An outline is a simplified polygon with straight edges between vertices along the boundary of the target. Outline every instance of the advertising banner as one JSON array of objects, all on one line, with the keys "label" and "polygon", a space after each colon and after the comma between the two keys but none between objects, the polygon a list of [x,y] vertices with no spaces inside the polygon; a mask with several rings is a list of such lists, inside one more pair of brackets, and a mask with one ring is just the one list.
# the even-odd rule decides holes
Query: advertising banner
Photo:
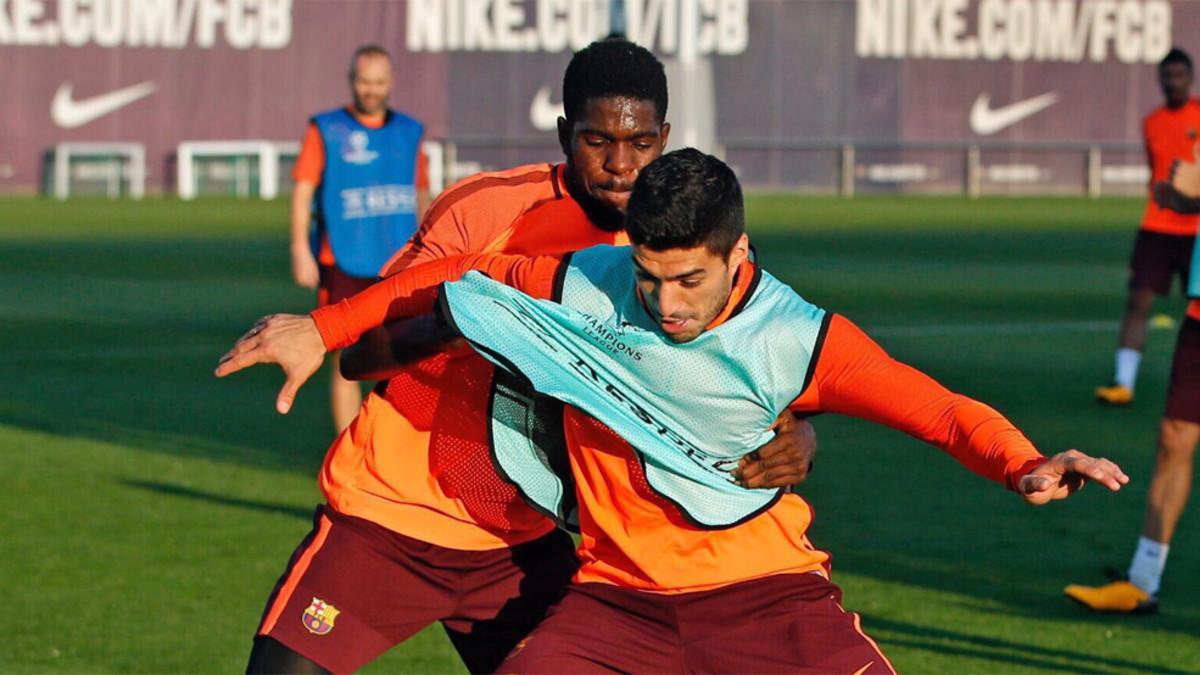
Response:
[{"label": "advertising banner", "polygon": [[[970,162],[977,161],[976,179],[997,192],[1028,185],[1076,190],[1092,176],[1112,186],[1145,184],[1143,161],[1136,151],[1143,116],[1161,103],[1155,65],[1173,44],[1188,49],[1200,31],[1200,3],[1179,0],[0,0],[0,191],[32,191],[47,184],[55,146],[61,143],[136,143],[144,146],[148,190],[173,192],[178,148],[183,141],[299,141],[309,115],[350,102],[346,77],[351,53],[360,44],[377,43],[392,51],[397,78],[391,104],[426,123],[428,139],[442,142],[450,174],[559,158],[553,130],[560,106],[561,75],[572,51],[617,29],[651,49],[669,66],[674,141],[725,153],[750,186],[834,190],[850,178],[862,189],[960,189]],[[973,160],[964,148],[979,145]]]}]

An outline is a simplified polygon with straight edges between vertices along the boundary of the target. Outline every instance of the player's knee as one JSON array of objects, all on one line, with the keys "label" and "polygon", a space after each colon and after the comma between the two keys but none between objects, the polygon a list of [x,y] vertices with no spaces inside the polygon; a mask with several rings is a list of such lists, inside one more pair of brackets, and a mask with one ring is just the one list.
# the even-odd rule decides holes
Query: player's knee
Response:
[{"label": "player's knee", "polygon": [[1200,424],[1169,418],[1164,418],[1160,426],[1159,441],[1159,461],[1180,462],[1192,463],[1198,439],[1200,439]]},{"label": "player's knee", "polygon": [[1134,315],[1148,315],[1152,308],[1155,298],[1155,293],[1152,289],[1146,288],[1135,288],[1130,291],[1127,300],[1126,309],[1127,313]]},{"label": "player's knee", "polygon": [[260,635],[255,638],[254,644],[246,670],[247,674],[265,674],[288,673],[303,675],[329,674],[329,671],[291,649],[273,638]]}]

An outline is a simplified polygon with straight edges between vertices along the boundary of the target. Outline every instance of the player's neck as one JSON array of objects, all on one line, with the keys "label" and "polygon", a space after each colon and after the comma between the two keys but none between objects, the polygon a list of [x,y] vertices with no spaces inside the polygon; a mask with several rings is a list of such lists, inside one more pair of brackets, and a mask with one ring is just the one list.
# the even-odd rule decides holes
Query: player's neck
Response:
[{"label": "player's neck", "polygon": [[624,229],[624,214],[623,214],[595,201],[579,186],[569,163],[563,168],[563,182],[569,194],[580,206],[592,224],[596,227],[607,232],[616,232]]},{"label": "player's neck", "polygon": [[368,113],[361,110],[355,105],[351,104],[348,108],[357,121],[365,125],[372,126],[379,126],[385,121],[387,114],[387,110],[385,109],[377,113]]}]

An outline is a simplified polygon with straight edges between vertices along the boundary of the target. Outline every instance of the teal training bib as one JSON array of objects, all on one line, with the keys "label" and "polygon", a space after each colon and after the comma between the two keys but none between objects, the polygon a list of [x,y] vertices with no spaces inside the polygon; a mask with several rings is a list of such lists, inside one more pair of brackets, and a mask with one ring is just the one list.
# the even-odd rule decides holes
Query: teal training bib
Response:
[{"label": "teal training bib", "polygon": [[[768,426],[806,388],[827,320],[826,313],[765,272],[761,272],[732,318],[685,344],[672,343],[662,334],[637,295],[630,248],[601,246],[574,253],[564,264],[559,302],[536,300],[475,272],[443,287],[443,311],[461,334],[496,365],[528,381],[533,390],[575,406],[610,427],[635,449],[643,463],[648,484],[700,527],[728,527],[754,516],[777,501],[780,490],[747,490],[735,484],[729,473],[740,458],[773,438]],[[562,514],[570,483],[514,429],[492,426],[496,465],[536,507],[550,514]]]}]

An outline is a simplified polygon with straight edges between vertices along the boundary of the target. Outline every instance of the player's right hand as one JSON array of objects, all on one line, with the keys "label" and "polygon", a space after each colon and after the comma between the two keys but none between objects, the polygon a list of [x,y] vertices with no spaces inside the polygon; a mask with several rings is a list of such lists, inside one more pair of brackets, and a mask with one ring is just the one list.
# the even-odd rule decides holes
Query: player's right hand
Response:
[{"label": "player's right hand", "polygon": [[299,388],[322,366],[326,349],[324,343],[313,319],[308,315],[274,314],[259,319],[252,328],[237,341],[231,350],[221,357],[215,373],[216,377],[223,377],[259,363],[277,363],[285,373],[286,380],[277,397],[276,408],[279,413],[286,414],[290,411]]},{"label": "player's right hand", "polygon": [[315,289],[319,282],[319,271],[318,264],[312,253],[311,249],[307,243],[293,245],[291,249],[291,260],[293,279],[298,286],[309,289]]},{"label": "player's right hand", "polygon": [[1066,498],[1077,491],[1087,482],[1097,482],[1115,493],[1129,482],[1129,477],[1113,462],[1107,459],[1091,457],[1074,449],[1053,456],[1021,478],[1016,490],[1030,504],[1039,505]]}]

